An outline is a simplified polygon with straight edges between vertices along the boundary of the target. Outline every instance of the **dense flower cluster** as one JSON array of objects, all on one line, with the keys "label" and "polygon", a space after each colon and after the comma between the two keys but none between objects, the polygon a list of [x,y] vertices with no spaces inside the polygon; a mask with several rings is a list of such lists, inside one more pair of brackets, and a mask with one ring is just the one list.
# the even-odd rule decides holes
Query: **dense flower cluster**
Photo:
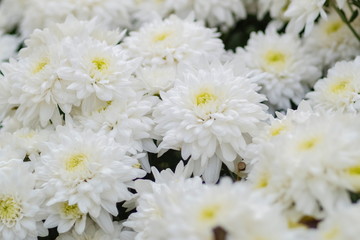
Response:
[{"label": "dense flower cluster", "polygon": [[109,240],[322,240],[359,239],[360,231],[350,224],[360,220],[360,122],[360,34],[358,30],[360,23],[360,1],[355,0],[64,0],[1,0],[0,6],[0,121],[0,240],[33,240],[37,239],[76,240],[104,239]]}]

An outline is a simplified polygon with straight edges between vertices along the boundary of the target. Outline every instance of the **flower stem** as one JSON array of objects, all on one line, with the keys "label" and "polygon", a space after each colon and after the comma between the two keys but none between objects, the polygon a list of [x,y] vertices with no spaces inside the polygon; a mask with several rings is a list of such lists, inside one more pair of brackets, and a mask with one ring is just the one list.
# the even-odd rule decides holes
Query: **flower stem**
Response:
[{"label": "flower stem", "polygon": [[351,23],[347,17],[344,11],[340,9],[334,4],[332,4],[332,6],[335,10],[344,23],[345,23],[353,34],[357,39],[360,43],[360,36],[359,34],[354,28],[351,24]]}]

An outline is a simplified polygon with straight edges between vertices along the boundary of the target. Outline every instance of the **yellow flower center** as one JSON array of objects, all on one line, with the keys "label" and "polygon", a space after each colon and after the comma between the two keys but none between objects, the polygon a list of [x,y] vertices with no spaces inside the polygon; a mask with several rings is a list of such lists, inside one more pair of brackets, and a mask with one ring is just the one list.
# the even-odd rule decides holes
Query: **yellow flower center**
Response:
[{"label": "yellow flower center", "polygon": [[112,103],[112,101],[106,101],[104,106],[98,109],[97,112],[99,113],[105,111]]},{"label": "yellow flower center", "polygon": [[170,31],[163,31],[165,32],[161,32],[154,35],[152,40],[154,41],[152,42],[161,42],[165,40],[172,35],[172,32]]},{"label": "yellow flower center", "polygon": [[270,135],[274,137],[274,136],[278,136],[280,133],[287,129],[288,128],[284,125],[281,125],[277,127],[270,130]]},{"label": "yellow flower center", "polygon": [[352,167],[351,167],[347,169],[348,174],[353,175],[360,175],[360,165]]},{"label": "yellow flower center", "polygon": [[30,139],[34,137],[34,136],[37,134],[33,131],[19,135],[19,137],[26,139]]},{"label": "yellow flower center", "polygon": [[338,29],[341,29],[343,25],[343,22],[341,21],[337,21],[329,23],[325,30],[328,35],[332,34],[338,31],[340,30]]},{"label": "yellow flower center", "polygon": [[343,81],[338,82],[334,84],[330,87],[330,91],[333,93],[338,94],[345,91],[349,88],[349,83],[351,83],[347,80],[343,80]]},{"label": "yellow flower center", "polygon": [[219,212],[220,208],[220,206],[218,205],[212,205],[202,209],[202,211],[200,213],[200,220],[205,221],[213,221],[217,216]]},{"label": "yellow flower center", "polygon": [[256,189],[265,188],[268,186],[269,182],[269,174],[265,173],[263,173],[260,177],[259,179],[255,185],[255,187]]},{"label": "yellow flower center", "polygon": [[109,68],[109,64],[108,60],[107,60],[104,58],[96,58],[92,60],[92,64],[94,65],[95,69],[102,72],[103,71],[107,70]]},{"label": "yellow flower center", "polygon": [[11,227],[15,225],[17,221],[22,215],[22,208],[20,204],[12,197],[8,196],[2,196],[4,197],[0,197],[0,221],[8,227]]},{"label": "yellow flower center", "polygon": [[68,204],[68,202],[66,202],[62,204],[62,212],[66,218],[75,219],[80,219],[83,214],[79,209],[77,204],[71,205]]},{"label": "yellow flower center", "polygon": [[36,74],[42,71],[45,67],[46,66],[49,64],[49,60],[46,58],[44,59],[43,59],[36,64],[32,71],[33,74]]},{"label": "yellow flower center", "polygon": [[83,154],[77,154],[73,155],[69,158],[66,160],[65,167],[67,171],[71,172],[75,171],[80,168],[84,167],[85,164],[87,160],[87,156]]},{"label": "yellow flower center", "polygon": [[304,227],[304,225],[300,223],[292,221],[288,221],[288,226],[290,229],[294,229]]},{"label": "yellow flower center", "polygon": [[279,51],[269,50],[265,55],[266,62],[270,65],[283,65],[285,63],[286,59],[286,58],[285,54]]},{"label": "yellow flower center", "polygon": [[199,94],[196,97],[196,103],[199,107],[199,105],[204,105],[208,103],[216,100],[216,96],[214,94],[207,92],[203,92]]},{"label": "yellow flower center", "polygon": [[135,163],[137,164],[133,164],[132,167],[135,168],[141,169],[141,164],[139,163]]},{"label": "yellow flower center", "polygon": [[321,140],[317,137],[313,137],[309,139],[307,139],[299,143],[298,148],[299,150],[306,151],[313,149],[319,142]]}]

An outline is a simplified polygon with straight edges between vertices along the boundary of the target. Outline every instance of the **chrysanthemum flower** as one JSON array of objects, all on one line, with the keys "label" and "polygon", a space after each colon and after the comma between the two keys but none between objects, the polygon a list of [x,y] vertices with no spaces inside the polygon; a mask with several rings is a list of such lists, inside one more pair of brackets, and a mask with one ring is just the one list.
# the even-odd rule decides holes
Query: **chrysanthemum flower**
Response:
[{"label": "chrysanthemum flower", "polygon": [[129,183],[134,179],[145,175],[144,171],[135,167],[138,163],[137,159],[125,155],[125,152],[122,147],[115,143],[113,139],[101,133],[96,134],[89,130],[80,131],[70,127],[62,127],[58,126],[56,134],[53,139],[48,141],[41,150],[41,155],[40,160],[44,164],[36,169],[43,186],[49,193],[46,205],[51,206],[55,204],[66,204],[70,207],[76,207],[76,209],[72,209],[75,217],[87,214],[102,228],[107,232],[112,232],[111,218],[110,214],[117,216],[118,212],[116,207],[116,203],[124,200],[129,200],[132,195],[128,189]]},{"label": "chrysanthemum flower", "polygon": [[336,63],[335,66],[328,71],[328,76],[325,78],[320,80],[315,84],[313,92],[308,93],[307,97],[308,97],[312,105],[317,109],[346,112],[358,113],[360,109],[360,76],[360,58],[356,58],[354,61],[348,62],[344,62],[346,61]]},{"label": "chrysanthemum flower", "polygon": [[360,151],[356,144],[360,140],[358,132],[360,126],[355,116],[338,113],[328,114],[323,113],[313,115],[303,122],[293,122],[294,126],[273,137],[271,141],[263,142],[259,155],[259,159],[254,168],[250,173],[249,178],[255,188],[262,189],[266,194],[274,196],[277,202],[282,203],[287,213],[296,212],[301,216],[312,216],[316,218],[321,218],[332,211],[335,207],[350,204],[350,197],[347,191],[358,191],[359,187],[357,183],[359,176],[358,171]]},{"label": "chrysanthemum flower", "polygon": [[161,101],[154,110],[154,115],[156,124],[155,132],[163,138],[159,146],[160,154],[170,149],[180,150],[184,160],[189,159],[195,175],[203,175],[206,181],[214,181],[218,179],[222,161],[232,170],[234,169],[233,162],[237,157],[243,153],[252,136],[257,133],[260,125],[268,116],[265,111],[267,107],[259,103],[265,100],[264,96],[257,93],[258,85],[250,79],[234,76],[231,66],[223,66],[219,63],[206,64],[201,68],[185,68],[182,77],[176,82],[175,87],[166,92],[161,92]]},{"label": "chrysanthemum flower", "polygon": [[95,21],[83,22],[70,17],[65,23],[53,25],[47,29],[35,31],[31,38],[26,41],[27,47],[20,51],[18,60],[11,59],[9,63],[3,64],[1,69],[6,80],[1,84],[6,88],[1,91],[6,95],[0,101],[2,109],[7,113],[14,108],[14,117],[27,127],[47,126],[51,124],[56,125],[61,124],[63,120],[62,115],[69,115],[75,107],[81,106],[83,112],[93,111],[93,104],[111,101],[115,98],[124,98],[136,94],[132,89],[131,76],[138,66],[139,60],[129,59],[125,51],[117,44],[123,35],[117,31],[105,31]]},{"label": "chrysanthemum flower", "polygon": [[73,91],[66,90],[67,85],[57,77],[56,71],[58,67],[64,59],[63,52],[61,46],[56,46],[49,48],[42,46],[26,58],[21,58],[18,60],[11,59],[9,63],[3,64],[1,69],[8,83],[9,98],[7,103],[17,107],[15,117],[25,125],[31,127],[39,125],[44,127],[49,124],[49,120],[58,125],[61,120],[59,108],[65,113],[69,113],[73,105],[78,105],[79,101]]},{"label": "chrysanthemum flower", "polygon": [[256,70],[263,74],[259,82],[262,87],[262,92],[267,96],[269,103],[273,105],[278,109],[288,109],[291,105],[291,101],[297,104],[301,101],[311,86],[320,76],[320,70],[315,66],[316,58],[312,55],[306,53],[299,38],[291,34],[285,34],[281,35],[276,33],[275,29],[270,28],[264,33],[252,33],[244,52],[239,50],[235,58],[239,58],[241,63],[245,64],[250,70]]},{"label": "chrysanthemum flower", "polygon": [[86,40],[93,39],[103,42],[109,45],[115,45],[119,43],[123,36],[124,32],[121,33],[118,29],[110,30],[108,29],[95,18],[91,20],[87,21],[80,20],[72,16],[68,16],[64,22],[51,24],[48,28],[34,30],[34,31],[29,38],[25,40],[26,48],[22,48],[19,54],[21,57],[25,57],[32,53],[37,51],[39,47],[43,46],[58,45],[63,42],[65,38],[77,39],[81,43]]},{"label": "chrysanthemum flower", "polygon": [[215,30],[204,27],[201,23],[192,21],[191,19],[182,20],[174,15],[173,15],[163,21],[159,19],[144,25],[137,31],[130,32],[130,36],[124,38],[124,46],[132,52],[133,56],[144,58],[143,62],[145,65],[168,64],[176,65],[177,63],[184,62],[191,60],[202,55],[205,57],[219,57],[224,51],[222,42],[218,38],[219,34],[215,32]]},{"label": "chrysanthemum flower", "polygon": [[[291,239],[293,233],[287,228],[287,221],[280,213],[280,209],[276,206],[271,205],[270,201],[250,189],[243,183],[238,183],[234,184],[228,179],[223,179],[219,185],[202,185],[195,179],[188,179],[184,180],[178,177],[164,182],[147,182],[139,180],[140,184],[136,187],[140,190],[138,201],[137,212],[130,215],[129,220],[124,224],[133,228],[137,233],[135,239],[169,239],[173,240],[188,239],[214,239],[216,234],[226,235],[226,239],[261,239],[265,237],[268,239]],[[161,227],[162,231],[153,231],[156,226]],[[174,224],[168,224],[171,219]],[[165,175],[164,171],[160,175]]]},{"label": "chrysanthemum flower", "polygon": [[[326,19],[320,19],[318,23],[314,27],[310,34],[305,39],[305,47],[307,51],[311,54],[315,55],[318,59],[320,65],[326,68],[330,67],[336,62],[342,60],[349,60],[360,54],[360,45],[359,41],[355,38],[353,34],[347,26],[335,12],[331,12]],[[356,29],[360,24],[360,19],[355,19],[352,23]]]},{"label": "chrysanthemum flower", "polygon": [[23,161],[13,159],[6,163],[2,160],[0,168],[0,175],[1,179],[0,186],[0,233],[1,239],[36,240],[38,236],[47,236],[47,229],[44,228],[41,221],[43,218],[43,212],[41,212],[40,206],[43,201],[43,193],[39,190],[35,189],[35,177]]},{"label": "chrysanthemum flower", "polygon": [[136,69],[140,63],[138,59],[129,59],[126,53],[120,45],[113,46],[97,40],[89,39],[81,43],[75,39],[75,41],[68,41],[64,42],[63,47],[70,53],[66,56],[69,64],[60,68],[57,72],[59,77],[68,84],[67,89],[71,91],[76,91],[76,98],[83,100],[82,105],[83,109],[88,109],[87,105],[95,98],[104,102],[114,100],[116,96],[125,99],[129,96],[136,94],[131,87],[131,75]]}]

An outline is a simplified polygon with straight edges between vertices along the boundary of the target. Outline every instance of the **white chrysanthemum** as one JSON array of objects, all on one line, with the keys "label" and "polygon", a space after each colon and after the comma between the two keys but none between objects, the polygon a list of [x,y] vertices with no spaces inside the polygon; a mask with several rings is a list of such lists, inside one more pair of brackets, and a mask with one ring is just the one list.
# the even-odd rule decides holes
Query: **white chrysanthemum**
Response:
[{"label": "white chrysanthemum", "polygon": [[100,240],[98,239],[105,240],[130,240],[134,239],[134,233],[123,229],[123,228],[122,224],[118,222],[114,222],[110,223],[114,226],[114,231],[111,233],[107,233],[105,232],[95,224],[91,221],[86,222],[86,228],[84,232],[85,233],[79,234],[74,230],[70,232],[61,234],[55,239],[58,240]]},{"label": "white chrysanthemum", "polygon": [[360,232],[358,228],[353,225],[360,221],[360,205],[356,204],[344,209],[340,209],[336,211],[327,217],[324,221],[320,223],[316,232],[316,238],[313,239],[322,240],[358,240]]},{"label": "white chrysanthemum", "polygon": [[282,132],[275,136],[270,141],[264,142],[260,152],[260,159],[250,173],[249,179],[256,188],[263,189],[266,193],[274,196],[277,201],[284,205],[284,209],[297,212],[302,216],[307,215],[321,218],[338,206],[349,204],[350,200],[348,191],[356,191],[360,188],[358,183],[359,175],[359,157],[360,151],[356,144],[360,139],[358,133],[360,126],[355,116],[338,114],[312,115],[307,121],[296,124],[286,131]]},{"label": "white chrysanthemum", "polygon": [[[256,165],[263,157],[261,153],[267,142],[271,142],[277,137],[290,131],[293,131],[296,126],[307,121],[310,117],[319,113],[315,113],[308,101],[302,101],[296,110],[288,109],[285,115],[279,112],[275,113],[276,117],[270,116],[270,121],[260,130],[258,135],[253,138],[253,143],[248,146],[244,159],[244,160],[247,165],[246,172],[251,172],[253,165]],[[262,185],[262,179],[257,179],[258,181],[255,185]],[[265,165],[266,164],[271,164],[271,162],[263,161]],[[263,171],[268,169],[260,167]],[[251,173],[252,177],[257,174]]]},{"label": "white chrysanthemum", "polygon": [[321,15],[322,18],[326,18],[326,13],[324,7],[326,0],[291,0],[284,14],[284,16],[290,19],[290,21],[287,27],[287,31],[298,33],[302,31],[305,26],[305,35],[308,35],[311,31],[314,25],[316,19]]},{"label": "white chrysanthemum", "polygon": [[[158,97],[144,96],[139,92],[136,96],[127,100],[116,100],[107,102],[105,106],[101,106],[95,111],[89,114],[81,115],[73,117],[86,129],[91,129],[96,132],[101,131],[110,137],[114,138],[116,142],[120,143],[130,154],[135,155],[138,153],[142,153],[145,151],[154,153],[157,151],[156,146],[153,141],[156,137],[153,133],[154,122],[151,116],[153,108],[158,101]],[[151,170],[146,156],[142,161],[143,166],[147,171]]]},{"label": "white chrysanthemum", "polygon": [[218,179],[222,161],[232,170],[234,169],[233,162],[237,156],[243,153],[252,136],[257,133],[260,125],[268,116],[265,111],[266,107],[259,103],[265,100],[264,96],[257,93],[258,85],[250,79],[234,76],[231,66],[223,66],[217,62],[206,64],[201,68],[184,68],[183,76],[177,81],[175,87],[166,92],[161,92],[161,101],[154,110],[154,119],[157,124],[155,128],[156,133],[163,137],[159,146],[160,154],[170,149],[181,150],[183,159],[190,159],[195,175],[203,175],[207,181],[214,181]]},{"label": "white chrysanthemum", "polygon": [[53,0],[29,0],[30,2],[25,9],[23,20],[21,22],[20,31],[24,37],[28,36],[34,29],[47,27],[54,22],[63,22],[67,16],[72,15],[83,20],[89,20],[97,16],[99,22],[102,22],[108,29],[119,27],[131,27],[129,12],[133,5],[132,0],[76,0],[78,1],[68,0],[59,1]]},{"label": "white chrysanthemum", "polygon": [[307,101],[303,100],[298,106],[297,110],[287,109],[286,115],[280,112],[275,112],[276,118],[271,117],[269,124],[265,126],[264,130],[258,135],[254,141],[267,141],[273,137],[275,137],[279,135],[287,132],[294,128],[299,124],[306,122],[311,116],[317,115],[321,114],[312,109],[311,104]]},{"label": "white chrysanthemum", "polygon": [[111,219],[110,214],[117,215],[118,211],[116,207],[116,203],[121,201],[130,199],[132,195],[128,189],[129,184],[133,179],[144,176],[145,172],[133,166],[139,162],[136,159],[126,156],[122,147],[115,143],[113,139],[101,133],[96,134],[88,130],[80,131],[71,127],[64,127],[58,126],[56,135],[46,143],[41,151],[41,160],[44,165],[38,167],[37,171],[43,187],[50,193],[46,204],[49,206],[59,203],[67,203],[72,206],[76,205],[80,213],[89,215],[104,231],[108,232],[112,231]]},{"label": "white chrysanthemum", "polygon": [[36,189],[35,188],[35,177],[22,160],[11,160],[6,163],[2,162],[0,168],[0,175],[1,179],[0,186],[0,235],[2,239],[36,240],[38,236],[47,236],[47,231],[43,226],[41,221],[43,216],[40,207],[43,200],[43,193]]},{"label": "white chrysanthemum", "polygon": [[[280,209],[272,205],[260,195],[253,192],[242,183],[232,184],[229,179],[221,181],[220,185],[202,185],[196,184],[195,179],[188,179],[184,181],[179,180],[162,183],[146,182],[142,180],[140,196],[138,200],[137,212],[130,215],[127,225],[134,228],[138,233],[135,238],[137,240],[146,239],[150,240],[167,239],[171,240],[190,239],[198,240],[203,239],[216,239],[215,235],[223,236],[230,240],[241,239],[285,239],[292,239],[292,234],[287,227],[287,221],[280,214]],[[153,231],[157,227],[161,227],[161,231]],[[143,191],[145,189],[150,189],[150,185],[152,190]],[[169,220],[173,223],[169,225]]]},{"label": "white chrysanthemum", "polygon": [[90,39],[81,43],[76,39],[73,41],[65,41],[63,47],[68,51],[67,60],[70,64],[59,69],[57,72],[60,78],[68,84],[67,89],[75,91],[77,98],[83,100],[83,110],[88,109],[87,104],[89,104],[87,100],[92,101],[93,96],[104,102],[114,100],[116,96],[124,98],[135,94],[131,87],[131,76],[138,66],[139,60],[135,59],[133,60],[129,59],[126,53],[120,45],[112,46],[97,40]]},{"label": "white chrysanthemum", "polygon": [[[271,204],[268,200],[257,193],[251,190],[244,184],[239,182],[234,184],[228,179],[222,179],[219,185],[205,187],[198,192],[191,195],[184,196],[179,205],[180,211],[178,210],[172,217],[170,209],[166,219],[170,220],[173,217],[178,221],[178,228],[170,228],[169,239],[179,240],[182,239],[212,239],[217,235],[221,235],[222,231],[228,240],[247,239],[269,239],[273,240],[282,239],[287,240],[294,239],[296,232],[288,229],[288,221],[281,215],[280,208]],[[166,236],[167,232],[166,233],[162,236]]]},{"label": "white chrysanthemum", "polygon": [[252,33],[245,49],[245,53],[240,52],[236,57],[245,59],[243,61],[250,70],[257,70],[264,74],[259,82],[262,87],[262,92],[267,96],[269,103],[280,109],[288,109],[291,105],[291,101],[297,104],[302,100],[306,93],[312,85],[320,76],[320,70],[315,65],[316,61],[316,57],[306,53],[299,38],[294,35],[290,34],[279,35],[274,29],[270,28],[264,33]]},{"label": "white chrysanthemum", "polygon": [[[305,40],[305,46],[308,52],[316,56],[319,60],[320,64],[324,67],[330,67],[336,62],[340,60],[349,60],[360,54],[360,44],[348,27],[341,19],[335,11],[329,14],[327,19],[320,19],[318,24],[315,25],[314,28],[310,34]],[[355,19],[352,23],[356,29],[360,26],[360,19]]]},{"label": "white chrysanthemum", "polygon": [[339,62],[332,68],[328,72],[328,76],[325,78],[320,80],[316,83],[314,87],[314,91],[309,93],[307,96],[314,107],[318,109],[330,110],[334,111],[339,110],[342,112],[347,112],[358,113],[360,109],[360,58],[356,58],[354,61],[348,62]]},{"label": "white chrysanthemum", "polygon": [[36,126],[40,124],[44,126],[48,125],[50,119],[56,125],[61,121],[59,108],[65,113],[69,113],[73,105],[78,105],[79,101],[74,93],[66,89],[67,85],[57,77],[56,70],[64,59],[62,46],[56,46],[48,47],[44,46],[38,48],[37,51],[25,58],[21,58],[18,60],[11,59],[9,63],[3,63],[1,70],[7,79],[10,95],[7,102],[13,106],[18,106],[14,116],[26,126]]},{"label": "white chrysanthemum", "polygon": [[156,20],[148,24],[143,25],[138,31],[131,32],[129,37],[124,38],[124,46],[132,52],[133,56],[144,58],[143,63],[152,65],[155,64],[174,64],[191,60],[202,55],[205,57],[218,57],[224,52],[222,41],[216,37],[220,35],[213,29],[209,29],[205,27],[199,22],[195,22],[189,19],[183,20],[173,15],[164,21]]},{"label": "white chrysanthemum", "polygon": [[19,53],[21,57],[26,57],[31,54],[37,51],[39,47],[43,46],[58,45],[66,38],[76,39],[80,42],[85,41],[91,39],[95,39],[101,42],[103,42],[109,45],[115,45],[119,43],[123,36],[125,32],[120,32],[117,30],[109,30],[95,18],[89,21],[82,21],[72,16],[68,16],[63,23],[51,24],[49,27],[42,30],[37,29],[32,33],[30,38],[25,40],[26,48],[21,49],[20,53]]},{"label": "white chrysanthemum", "polygon": [[83,22],[70,17],[64,24],[53,24],[50,28],[36,31],[27,42],[28,46],[20,51],[18,60],[12,60],[8,63],[4,63],[1,68],[6,80],[1,84],[6,88],[2,90],[4,97],[0,98],[0,103],[3,111],[8,113],[11,109],[15,109],[14,117],[25,126],[36,127],[40,125],[44,127],[50,124],[58,125],[63,121],[61,114],[70,114],[73,108],[81,105],[82,111],[92,111],[92,105],[98,102],[111,101],[115,96],[125,97],[135,93],[130,88],[131,83],[130,77],[137,67],[137,60],[130,60],[120,46],[116,45],[123,35],[116,31],[112,32],[103,30],[95,21]]}]

